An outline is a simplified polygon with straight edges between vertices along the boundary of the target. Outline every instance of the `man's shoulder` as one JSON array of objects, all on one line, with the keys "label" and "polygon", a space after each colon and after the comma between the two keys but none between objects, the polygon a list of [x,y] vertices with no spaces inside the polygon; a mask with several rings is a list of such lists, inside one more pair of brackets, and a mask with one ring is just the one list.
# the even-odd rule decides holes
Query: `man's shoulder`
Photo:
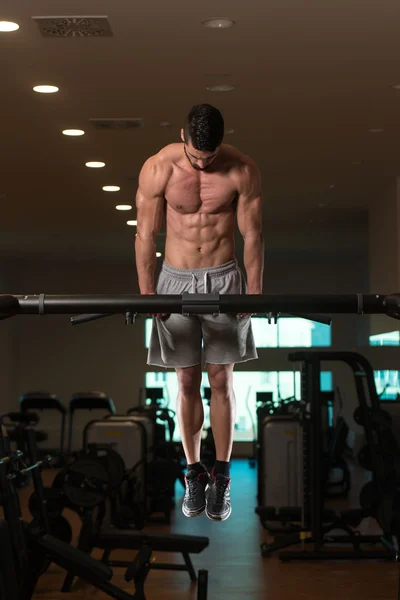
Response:
[{"label": "man's shoulder", "polygon": [[254,160],[248,155],[244,153],[234,146],[227,144],[223,144],[222,148],[230,164],[231,168],[231,172],[235,175],[248,175],[250,176],[259,170]]},{"label": "man's shoulder", "polygon": [[182,143],[171,143],[164,147],[156,154],[152,158],[155,163],[167,165],[171,165],[181,156],[182,152]]},{"label": "man's shoulder", "polygon": [[156,153],[148,158],[145,162],[142,168],[142,174],[147,174],[152,177],[156,176],[162,179],[168,178],[172,171],[173,165],[177,158],[179,153],[179,144],[169,144],[161,149]]}]

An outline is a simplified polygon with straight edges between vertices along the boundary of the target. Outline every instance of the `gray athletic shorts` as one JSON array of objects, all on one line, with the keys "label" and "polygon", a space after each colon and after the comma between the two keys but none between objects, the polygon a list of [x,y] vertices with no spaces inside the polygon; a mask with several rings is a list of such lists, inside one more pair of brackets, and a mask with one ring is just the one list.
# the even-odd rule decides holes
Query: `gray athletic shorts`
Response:
[{"label": "gray athletic shorts", "polygon": [[[204,345],[204,357],[207,364],[229,364],[243,362],[258,358],[255,346],[250,317],[239,318],[231,314],[221,314],[217,315],[207,314],[185,316],[174,312],[165,320],[153,316],[151,336],[147,364],[163,367],[179,368],[202,364],[202,341]],[[156,290],[157,294],[208,293],[233,294],[246,294],[245,279],[235,259],[217,267],[187,270],[173,268],[164,262],[159,277]]]}]

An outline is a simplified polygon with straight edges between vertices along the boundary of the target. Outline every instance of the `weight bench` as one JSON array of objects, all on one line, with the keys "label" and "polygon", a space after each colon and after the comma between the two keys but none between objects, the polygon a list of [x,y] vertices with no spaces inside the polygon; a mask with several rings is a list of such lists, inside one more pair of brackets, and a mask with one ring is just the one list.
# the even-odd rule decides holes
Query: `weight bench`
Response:
[{"label": "weight bench", "polygon": [[[82,528],[79,540],[78,547],[82,551],[89,554],[95,547],[103,550],[102,562],[109,567],[125,567],[129,569],[126,575],[127,580],[134,579],[136,591],[142,589],[150,569],[158,569],[180,571],[188,571],[191,581],[198,581],[191,559],[190,554],[197,554],[203,551],[209,544],[209,538],[205,537],[176,534],[158,534],[146,533],[142,531],[120,530],[107,526],[94,533],[92,523],[87,521]],[[167,552],[177,552],[183,554],[184,564],[150,562],[152,551]],[[109,560],[113,550],[139,550],[134,561]],[[62,590],[64,592],[70,592],[75,574],[71,569],[66,577]]]},{"label": "weight bench", "polygon": [[176,534],[154,534],[125,530],[117,530],[111,527],[105,529],[93,536],[91,540],[93,547],[103,549],[104,553],[102,559],[105,564],[116,567],[127,567],[132,563],[124,561],[113,561],[109,560],[112,551],[121,549],[142,551],[143,547],[151,546],[152,551],[181,553],[186,564],[160,563],[152,563],[150,568],[180,571],[188,571],[192,581],[196,581],[197,577],[189,554],[197,554],[203,551],[209,544],[209,538],[205,537]]},{"label": "weight bench", "polygon": [[[140,534],[142,538],[139,552],[134,561],[129,563],[125,576],[126,582],[135,581],[135,593],[132,595],[110,583],[113,576],[113,572],[110,566],[93,558],[88,554],[61,541],[50,535],[45,535],[35,541],[33,549],[36,549],[37,553],[46,555],[51,561],[75,576],[89,583],[117,600],[146,600],[144,592],[144,584],[150,569],[155,567],[150,564],[152,551],[160,546],[161,549],[173,548],[173,551],[177,551],[177,545],[179,538],[187,538],[188,550],[200,552],[209,542],[208,538],[198,538],[196,543],[195,536],[181,536],[177,535],[163,536],[148,536]],[[207,571],[199,571],[198,598],[207,598]],[[170,547],[164,538],[172,538]],[[67,591],[63,587],[62,592]]]}]

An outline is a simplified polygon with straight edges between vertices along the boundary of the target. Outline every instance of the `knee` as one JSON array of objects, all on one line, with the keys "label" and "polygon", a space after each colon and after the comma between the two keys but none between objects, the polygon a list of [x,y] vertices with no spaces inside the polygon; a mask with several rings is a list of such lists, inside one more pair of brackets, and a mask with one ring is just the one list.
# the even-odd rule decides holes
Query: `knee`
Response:
[{"label": "knee", "polygon": [[230,396],[232,389],[232,376],[231,371],[227,368],[222,367],[222,368],[213,369],[209,371],[209,380],[211,391],[220,396],[226,397]]},{"label": "knee", "polygon": [[179,388],[180,396],[184,398],[192,398],[200,395],[200,386],[201,376],[198,375],[197,369],[193,369],[189,367],[189,368],[182,370],[178,375]]}]

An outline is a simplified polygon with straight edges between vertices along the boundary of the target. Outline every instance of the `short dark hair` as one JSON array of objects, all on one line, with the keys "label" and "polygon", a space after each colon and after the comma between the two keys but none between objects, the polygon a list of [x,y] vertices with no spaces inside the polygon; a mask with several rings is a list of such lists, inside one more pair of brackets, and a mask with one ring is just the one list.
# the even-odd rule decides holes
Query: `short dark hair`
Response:
[{"label": "short dark hair", "polygon": [[214,151],[222,142],[224,135],[224,120],[220,111],[216,108],[208,104],[199,104],[192,107],[185,121],[184,128],[184,135],[185,143],[191,142],[194,148],[201,151]]}]

